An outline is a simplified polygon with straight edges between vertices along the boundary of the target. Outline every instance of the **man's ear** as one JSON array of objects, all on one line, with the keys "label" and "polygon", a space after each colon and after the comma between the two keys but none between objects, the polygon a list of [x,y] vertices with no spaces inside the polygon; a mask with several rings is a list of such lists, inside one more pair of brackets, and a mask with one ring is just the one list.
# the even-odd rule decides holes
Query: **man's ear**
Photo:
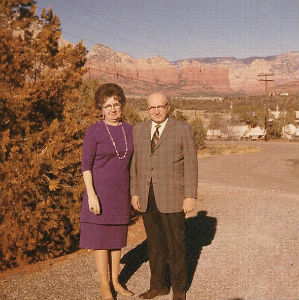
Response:
[{"label": "man's ear", "polygon": [[167,110],[168,115],[170,112],[174,112],[171,110],[172,108],[170,104],[170,103],[168,103]]}]

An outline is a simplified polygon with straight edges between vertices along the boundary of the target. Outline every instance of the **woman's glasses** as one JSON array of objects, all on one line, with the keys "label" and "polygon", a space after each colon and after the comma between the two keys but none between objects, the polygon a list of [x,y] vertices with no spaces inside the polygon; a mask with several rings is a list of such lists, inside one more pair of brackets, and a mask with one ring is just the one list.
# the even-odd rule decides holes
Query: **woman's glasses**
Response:
[{"label": "woman's glasses", "polygon": [[103,108],[108,110],[112,110],[112,108],[116,109],[120,109],[121,108],[121,104],[118,102],[114,104],[110,104],[103,106]]}]

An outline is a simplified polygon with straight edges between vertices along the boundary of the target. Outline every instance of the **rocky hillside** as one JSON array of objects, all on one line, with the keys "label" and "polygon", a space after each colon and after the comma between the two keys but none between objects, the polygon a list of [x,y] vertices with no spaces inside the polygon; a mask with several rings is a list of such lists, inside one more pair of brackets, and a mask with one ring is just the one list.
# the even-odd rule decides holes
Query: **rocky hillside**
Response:
[{"label": "rocky hillside", "polygon": [[[273,77],[275,84],[270,83],[268,87],[276,89],[285,85],[286,89],[291,92],[290,87],[294,82],[299,81],[299,57],[298,52],[292,52],[275,56],[261,57],[252,57],[244,59],[228,58],[206,58],[190,59],[189,61],[197,62],[204,65],[208,65],[216,67],[220,65],[229,69],[229,78],[230,86],[233,91],[246,92],[244,93],[258,92],[260,87],[260,83],[257,87],[257,74],[262,73],[271,73],[275,74]],[[264,90],[264,85],[262,82],[262,90]],[[183,63],[180,61],[176,63]]]},{"label": "rocky hillside", "polygon": [[274,82],[269,84],[269,90],[274,91],[294,92],[299,90],[299,57],[298,52],[294,52],[268,57],[253,57],[244,59],[228,58],[195,58],[171,62],[160,56],[156,56],[152,58],[135,58],[123,52],[116,52],[104,45],[96,44],[88,54],[87,72],[86,77],[91,78],[97,78],[103,80],[104,82],[111,81],[117,82],[123,86],[127,92],[134,94],[145,94],[150,91],[159,89],[171,94],[189,95],[208,94],[257,93],[263,93],[265,88],[264,82],[258,82],[258,73],[274,73]]}]

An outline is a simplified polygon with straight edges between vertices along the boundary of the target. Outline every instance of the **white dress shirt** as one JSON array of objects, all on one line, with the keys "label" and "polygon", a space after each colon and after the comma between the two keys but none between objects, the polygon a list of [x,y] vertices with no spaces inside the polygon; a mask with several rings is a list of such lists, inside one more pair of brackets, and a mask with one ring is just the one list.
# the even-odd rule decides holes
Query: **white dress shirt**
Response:
[{"label": "white dress shirt", "polygon": [[152,121],[151,132],[151,140],[153,136],[155,131],[156,131],[156,125],[161,125],[161,128],[160,126],[158,130],[159,132],[159,136],[160,138],[163,131],[168,120],[168,118],[166,118],[166,120],[159,124],[154,122],[155,121]]}]

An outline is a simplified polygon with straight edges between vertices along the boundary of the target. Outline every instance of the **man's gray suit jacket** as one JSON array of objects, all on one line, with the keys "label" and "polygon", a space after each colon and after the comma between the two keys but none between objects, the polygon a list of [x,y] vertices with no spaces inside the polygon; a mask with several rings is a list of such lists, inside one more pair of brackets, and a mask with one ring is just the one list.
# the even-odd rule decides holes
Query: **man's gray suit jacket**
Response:
[{"label": "man's gray suit jacket", "polygon": [[159,211],[163,213],[172,213],[182,211],[184,198],[190,197],[197,198],[198,175],[198,166],[196,145],[190,125],[186,122],[178,121],[170,117],[159,139],[154,152],[151,154],[151,127],[152,121],[149,120],[137,125],[133,129],[133,137],[134,151],[132,159],[130,174],[130,191],[131,195],[138,195],[140,200],[140,207],[142,212],[146,211],[148,203],[149,186],[152,179],[155,196],[155,200]]}]

